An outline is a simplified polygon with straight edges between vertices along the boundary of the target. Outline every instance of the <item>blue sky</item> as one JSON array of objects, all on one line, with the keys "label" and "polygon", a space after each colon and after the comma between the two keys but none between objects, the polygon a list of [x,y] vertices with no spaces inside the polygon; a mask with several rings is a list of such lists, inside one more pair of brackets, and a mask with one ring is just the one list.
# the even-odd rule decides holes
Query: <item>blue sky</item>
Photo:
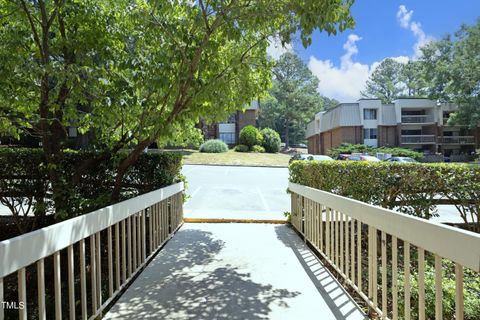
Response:
[{"label": "blue sky", "polygon": [[388,0],[357,0],[352,8],[352,14],[356,22],[356,27],[336,36],[329,36],[316,32],[313,36],[312,46],[305,49],[299,42],[295,42],[288,48],[272,48],[271,53],[274,56],[286,50],[294,50],[308,65],[311,70],[320,80],[319,92],[323,94],[344,102],[351,102],[357,100],[368,76],[383,59],[390,57],[402,62],[417,58],[420,54],[419,47],[431,40],[438,39],[448,33],[453,33],[460,27],[462,23],[473,24],[480,15],[480,0],[406,0],[402,1]]}]

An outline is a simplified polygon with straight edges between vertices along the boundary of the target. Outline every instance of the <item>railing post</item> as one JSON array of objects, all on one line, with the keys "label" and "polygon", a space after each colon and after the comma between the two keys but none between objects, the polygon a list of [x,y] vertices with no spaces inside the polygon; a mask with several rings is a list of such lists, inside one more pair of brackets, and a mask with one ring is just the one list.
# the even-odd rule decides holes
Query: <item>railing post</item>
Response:
[{"label": "railing post", "polygon": [[464,273],[463,266],[457,263],[455,263],[455,272],[456,284],[455,305],[456,315],[455,319],[463,319],[464,317],[464,292],[463,283]]}]

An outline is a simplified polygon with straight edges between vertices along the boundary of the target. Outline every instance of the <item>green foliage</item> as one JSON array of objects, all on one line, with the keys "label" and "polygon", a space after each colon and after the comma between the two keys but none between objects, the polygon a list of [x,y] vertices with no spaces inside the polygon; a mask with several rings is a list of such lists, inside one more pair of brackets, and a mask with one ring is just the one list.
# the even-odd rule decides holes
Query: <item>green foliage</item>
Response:
[{"label": "green foliage", "polygon": [[240,145],[235,146],[234,150],[237,152],[249,152],[249,147],[243,144],[238,144]]},{"label": "green foliage", "polygon": [[227,152],[228,150],[228,146],[221,140],[215,139],[214,139],[206,141],[204,144],[202,144],[199,149],[200,152],[209,153],[220,153]]},{"label": "green foliage", "polygon": [[449,35],[440,40],[436,41],[430,43],[422,49],[423,57],[420,59],[425,70],[425,79],[429,79],[428,93],[431,98],[440,100],[453,102],[459,106],[459,110],[450,117],[449,123],[458,123],[470,125],[470,127],[477,127],[480,120],[480,98],[478,94],[478,89],[480,85],[480,59],[478,59],[478,52],[480,52],[480,18],[472,26],[464,25],[456,32],[454,37]]},{"label": "green foliage", "polygon": [[[116,180],[112,198],[118,198],[123,177],[146,147],[156,141],[160,146],[184,141],[200,118],[212,121],[221,120],[256,97],[262,97],[270,86],[272,62],[267,59],[268,38],[276,36],[283,42],[290,42],[292,34],[298,35],[305,47],[310,43],[312,31],[318,30],[333,34],[355,26],[349,10],[354,1],[336,0],[326,2],[282,0],[238,1],[233,3],[217,0],[194,4],[190,1],[139,1],[117,0],[39,1],[0,0],[0,134],[16,137],[33,134],[41,140],[56,209],[67,210],[56,205],[63,202],[68,182],[57,173],[56,168],[61,166],[62,155],[67,145],[66,126],[76,126],[81,134],[88,134],[95,137],[89,146],[110,158],[121,159],[112,173]],[[118,157],[120,152],[129,152],[126,157]]]},{"label": "green foliage", "polygon": [[456,207],[464,220],[473,220],[475,232],[480,232],[480,216],[478,199],[480,199],[480,167],[460,164],[433,164],[407,163],[332,161],[293,161],[289,168],[290,174],[290,181],[355,199],[368,203],[391,209],[396,208],[400,211],[409,214],[428,219],[436,215],[436,205],[439,197],[453,201],[457,201]]},{"label": "green foliage", "polygon": [[259,153],[265,153],[265,148],[262,146],[258,145],[254,145],[252,148],[252,152]]},{"label": "green foliage", "polygon": [[295,142],[303,142],[305,138],[305,129],[308,122],[313,118],[314,114],[322,110],[324,101],[317,90],[319,82],[318,78],[314,76],[305,63],[296,54],[287,52],[281,56],[273,69],[274,80],[272,88],[270,90],[270,97],[263,100],[259,115],[259,123],[261,127],[270,127],[281,133],[283,139],[288,148],[292,140]]},{"label": "green foliage", "polygon": [[402,64],[390,58],[386,58],[380,64],[370,76],[367,82],[365,91],[361,92],[362,96],[368,98],[376,98],[381,99],[383,103],[390,103],[394,100],[399,97],[403,90],[403,89],[400,85],[401,74],[402,70]]},{"label": "green foliage", "polygon": [[[35,223],[39,226],[47,213],[54,213],[57,221],[69,218],[92,211],[112,203],[110,197],[115,179],[115,162],[110,160],[101,161],[85,170],[75,183],[75,168],[81,165],[85,160],[99,155],[98,153],[81,151],[66,151],[60,163],[55,169],[65,182],[63,191],[65,203],[64,207],[69,207],[69,212],[55,212],[53,204],[54,198],[49,180],[48,169],[42,149],[8,148],[0,148],[0,202],[8,207],[15,217],[20,232],[25,232],[35,227]],[[180,154],[166,153],[157,154],[149,153],[142,153],[135,164],[131,166],[123,179],[120,200],[129,198],[164,187],[178,181],[182,158]],[[29,214],[33,214],[36,218],[31,225],[25,217]],[[122,153],[116,161],[120,161],[127,155]]]},{"label": "green foliage", "polygon": [[254,145],[261,145],[263,140],[263,137],[259,130],[255,127],[251,125],[248,125],[243,128],[242,129],[239,134],[239,140],[240,144],[243,144],[247,146],[251,149]]},{"label": "green foliage", "polygon": [[264,147],[266,152],[271,153],[275,153],[279,152],[280,148],[281,141],[280,136],[276,131],[270,128],[265,128],[261,130],[261,133],[263,137],[263,142],[262,146]]},{"label": "green foliage", "polygon": [[339,146],[331,149],[326,153],[330,156],[334,158],[340,154],[365,153],[372,155],[379,153],[391,154],[392,156],[405,157],[410,157],[417,160],[421,159],[423,156],[423,154],[414,150],[406,148],[392,147],[388,147],[384,146],[379,148],[375,148],[367,145],[361,144],[343,144]]},{"label": "green foliage", "polygon": [[[464,292],[464,319],[469,320],[480,319],[480,278],[477,272],[465,268],[464,275],[464,283],[465,287]],[[455,264],[445,259],[442,264],[442,287],[443,319],[455,319],[455,290],[456,286],[455,275]],[[433,262],[427,260],[425,268],[425,313],[426,319],[435,319],[435,270]],[[418,318],[418,271],[414,268],[411,272],[410,276],[411,290],[411,303],[410,316],[414,319]],[[404,295],[405,273],[399,272],[398,283],[400,297]],[[404,299],[399,299],[399,304],[400,318],[404,319]]]}]

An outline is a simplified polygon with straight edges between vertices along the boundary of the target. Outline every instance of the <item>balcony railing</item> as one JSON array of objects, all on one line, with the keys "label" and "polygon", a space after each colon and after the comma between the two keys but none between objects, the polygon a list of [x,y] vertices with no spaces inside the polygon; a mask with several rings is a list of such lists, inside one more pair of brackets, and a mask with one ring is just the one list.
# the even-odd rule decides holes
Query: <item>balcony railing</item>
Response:
[{"label": "balcony railing", "polygon": [[401,143],[404,144],[434,144],[435,142],[435,136],[433,135],[402,135],[401,138]]},{"label": "balcony railing", "polygon": [[473,136],[446,136],[440,137],[439,135],[438,140],[438,142],[444,144],[457,144],[464,145],[475,144],[475,137]]},{"label": "balcony railing", "polygon": [[[475,233],[410,216],[323,191],[290,182],[289,187],[292,199],[291,222],[294,227],[338,273],[365,301],[382,319],[399,319],[403,314],[405,319],[410,319],[413,301],[418,304],[418,319],[425,319],[426,307],[426,293],[433,293],[435,304],[435,319],[442,319],[443,309],[443,289],[442,282],[445,272],[442,265],[445,259],[455,264],[455,319],[464,319],[464,266],[480,274],[480,235]],[[426,281],[430,269],[434,270],[435,282]]]},{"label": "balcony railing", "polygon": [[406,115],[401,117],[402,119],[402,123],[410,123],[414,124],[427,123],[433,123],[434,121],[434,119],[432,115]]},{"label": "balcony railing", "polygon": [[[18,319],[25,319],[33,317],[37,319],[93,319],[98,317],[107,305],[115,299],[182,224],[183,220],[182,197],[183,183],[179,183],[103,208],[87,214],[0,242],[0,302],[12,297],[10,290],[17,283],[18,291],[17,301],[22,302],[23,308],[18,308]],[[0,319],[6,319],[14,315],[6,315],[6,310],[0,305]],[[47,277],[46,267],[53,265],[53,276]],[[47,302],[47,292],[52,300]],[[50,277],[53,284],[46,282]],[[27,297],[34,300],[28,303]],[[68,303],[61,303],[65,299]]]}]

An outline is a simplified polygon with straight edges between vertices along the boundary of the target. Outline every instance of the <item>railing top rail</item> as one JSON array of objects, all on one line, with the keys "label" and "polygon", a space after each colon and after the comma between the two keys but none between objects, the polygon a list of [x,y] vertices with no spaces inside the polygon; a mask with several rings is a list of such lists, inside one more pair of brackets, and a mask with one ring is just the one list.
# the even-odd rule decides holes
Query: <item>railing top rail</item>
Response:
[{"label": "railing top rail", "polygon": [[401,137],[435,137],[435,135],[401,135]]},{"label": "railing top rail", "polygon": [[293,192],[317,202],[330,208],[346,214],[350,217],[366,224],[370,225],[391,235],[443,257],[479,272],[480,272],[480,235],[472,232],[430,221],[369,204],[363,202],[309,187],[290,182],[289,189]]},{"label": "railing top rail", "polygon": [[25,234],[9,239],[0,242],[0,260],[2,264],[0,268],[0,278],[1,278],[50,255],[117,223],[134,214],[151,206],[152,205],[180,192],[184,189],[183,181],[142,195],[141,195],[71,219]]},{"label": "railing top rail", "polygon": [[402,117],[418,117],[416,118],[425,117],[432,117],[432,115],[402,115]]}]

